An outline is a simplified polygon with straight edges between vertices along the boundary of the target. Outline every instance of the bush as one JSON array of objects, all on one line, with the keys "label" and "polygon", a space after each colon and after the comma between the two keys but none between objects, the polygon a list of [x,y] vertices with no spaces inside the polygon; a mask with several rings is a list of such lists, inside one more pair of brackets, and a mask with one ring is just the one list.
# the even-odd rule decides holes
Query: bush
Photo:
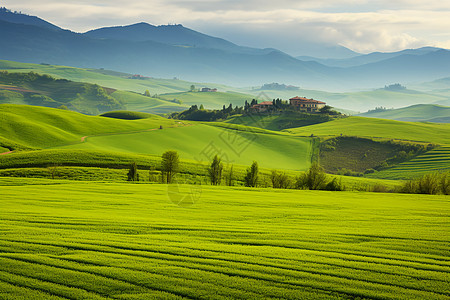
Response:
[{"label": "bush", "polygon": [[271,174],[270,175],[270,179],[272,183],[272,187],[275,188],[286,189],[290,187],[291,185],[291,183],[289,178],[287,174],[285,173],[278,172],[277,170],[272,170]]},{"label": "bush", "polygon": [[310,168],[307,172],[299,176],[296,181],[296,188],[302,189],[317,190],[325,189],[327,182],[327,178],[326,174],[321,166],[317,163],[313,163]]},{"label": "bush", "polygon": [[445,173],[434,172],[432,173],[426,174],[419,178],[414,180],[410,180],[405,183],[401,188],[401,192],[405,193],[424,194],[438,194],[442,193],[442,194],[446,195],[450,194],[450,187],[449,172]]},{"label": "bush", "polygon": [[328,191],[341,191],[345,190],[345,189],[342,183],[342,179],[337,180],[337,178],[332,178],[334,179],[327,184],[326,185],[324,189]]}]

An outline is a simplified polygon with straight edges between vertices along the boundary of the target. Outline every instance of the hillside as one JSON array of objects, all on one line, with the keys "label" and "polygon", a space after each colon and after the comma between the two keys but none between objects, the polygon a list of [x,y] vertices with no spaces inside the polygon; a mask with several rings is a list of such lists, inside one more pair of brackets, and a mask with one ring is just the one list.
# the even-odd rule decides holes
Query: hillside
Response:
[{"label": "hillside", "polygon": [[392,120],[387,120],[371,118],[357,117],[347,117],[349,118],[340,119],[325,123],[303,127],[288,129],[284,131],[300,136],[309,136],[312,134],[315,136],[340,136],[341,134],[345,136],[353,136],[388,139],[394,139],[430,143],[450,145],[450,124],[437,124],[414,122],[404,122]]},{"label": "hillside", "polygon": [[155,116],[144,119],[131,121],[94,116],[88,116],[78,113],[64,110],[33,106],[0,104],[0,114],[2,118],[2,125],[0,128],[0,146],[14,150],[17,149],[36,149],[45,148],[74,143],[81,143],[81,138],[88,135],[105,134],[111,133],[140,131],[157,128],[161,125],[166,126],[176,126],[175,122],[161,117]]},{"label": "hillside", "polygon": [[0,103],[26,104],[40,106],[52,107],[54,108],[63,106],[68,109],[88,114],[96,114],[111,110],[124,108],[123,103],[110,96],[114,90],[103,88],[97,85],[74,82],[63,79],[56,79],[48,75],[40,75],[36,73],[10,73],[6,71],[0,71]]},{"label": "hillside", "polygon": [[365,113],[359,115],[359,116],[372,118],[389,119],[403,121],[420,122],[450,123],[450,107],[441,106],[437,105],[430,105],[420,104],[398,109],[372,111]]},{"label": "hillside", "polygon": [[[5,125],[0,128],[0,147],[13,149],[39,149],[43,148],[104,151],[111,151],[120,153],[160,155],[167,150],[174,149],[178,151],[183,159],[195,161],[209,161],[211,148],[220,151],[223,160],[228,164],[249,164],[254,160],[258,160],[261,166],[267,168],[283,168],[293,170],[304,170],[310,165],[312,152],[310,139],[277,134],[266,131],[260,133],[249,130],[233,130],[215,126],[203,125],[185,126],[189,123],[166,119],[156,116],[148,116],[144,119],[130,120],[124,120],[104,117],[88,116],[73,112],[40,107],[12,105],[0,105],[0,111]],[[278,151],[279,146],[284,148],[283,152]],[[162,125],[164,130],[157,130]]]}]

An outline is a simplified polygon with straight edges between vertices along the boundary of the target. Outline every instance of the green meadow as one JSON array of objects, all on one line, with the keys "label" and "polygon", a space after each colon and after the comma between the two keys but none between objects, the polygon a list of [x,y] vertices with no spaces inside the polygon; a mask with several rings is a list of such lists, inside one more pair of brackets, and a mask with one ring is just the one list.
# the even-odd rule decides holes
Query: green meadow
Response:
[{"label": "green meadow", "polygon": [[[169,149],[177,150],[181,158],[207,162],[211,159],[209,153],[217,149],[225,163],[248,165],[254,160],[259,161],[261,166],[265,168],[274,168],[296,170],[304,170],[308,168],[311,162],[311,143],[309,139],[271,134],[262,134],[250,132],[226,129],[218,127],[199,124],[197,125],[136,133],[87,137],[87,142],[58,147],[58,149],[66,149],[107,150],[125,153],[160,154]],[[280,147],[284,150],[279,151]]]},{"label": "green meadow", "polygon": [[[31,179],[1,179],[2,198],[0,204],[0,298],[7,299],[271,299],[450,299],[449,270],[449,197],[349,192],[327,192],[215,187],[203,186],[198,191],[184,185],[173,191],[165,185],[113,183],[72,182]],[[180,206],[173,204],[186,194],[194,205]]]}]

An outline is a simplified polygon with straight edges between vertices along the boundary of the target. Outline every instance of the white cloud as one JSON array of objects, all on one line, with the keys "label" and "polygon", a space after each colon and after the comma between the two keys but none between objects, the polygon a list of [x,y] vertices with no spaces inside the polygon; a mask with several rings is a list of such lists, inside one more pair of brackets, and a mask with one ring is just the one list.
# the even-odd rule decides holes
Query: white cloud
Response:
[{"label": "white cloud", "polygon": [[415,0],[388,1],[384,0],[349,0],[336,2],[335,0],[280,0],[276,1],[202,0],[193,1],[189,0],[167,1],[162,0],[125,2],[116,0],[88,0],[71,1],[42,0],[38,3],[33,0],[7,0],[5,6],[41,17],[62,27],[81,32],[98,27],[129,24],[143,21],[155,24],[180,23],[208,34],[214,34],[250,46],[279,48],[293,54],[302,50],[302,43],[315,41],[328,44],[340,44],[360,52],[381,51],[391,51],[428,45],[434,45],[449,48],[448,28],[450,28],[450,1],[430,0],[426,2]]}]

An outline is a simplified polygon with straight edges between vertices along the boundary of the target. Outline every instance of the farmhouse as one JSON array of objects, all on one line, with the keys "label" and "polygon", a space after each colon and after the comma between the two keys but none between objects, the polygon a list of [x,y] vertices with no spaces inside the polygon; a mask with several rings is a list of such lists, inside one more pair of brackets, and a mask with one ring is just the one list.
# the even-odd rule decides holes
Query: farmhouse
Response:
[{"label": "farmhouse", "polygon": [[213,89],[206,87],[205,87],[201,89],[201,92],[217,92],[217,89],[215,88],[211,88]]},{"label": "farmhouse", "polygon": [[326,103],[318,100],[310,99],[303,97],[297,97],[299,96],[289,99],[290,101],[290,105],[301,111],[308,112],[318,112],[320,109],[326,105]]},{"label": "farmhouse", "polygon": [[256,111],[259,112],[263,112],[268,110],[273,107],[273,102],[271,101],[265,101],[258,104],[253,105],[251,108]]}]

